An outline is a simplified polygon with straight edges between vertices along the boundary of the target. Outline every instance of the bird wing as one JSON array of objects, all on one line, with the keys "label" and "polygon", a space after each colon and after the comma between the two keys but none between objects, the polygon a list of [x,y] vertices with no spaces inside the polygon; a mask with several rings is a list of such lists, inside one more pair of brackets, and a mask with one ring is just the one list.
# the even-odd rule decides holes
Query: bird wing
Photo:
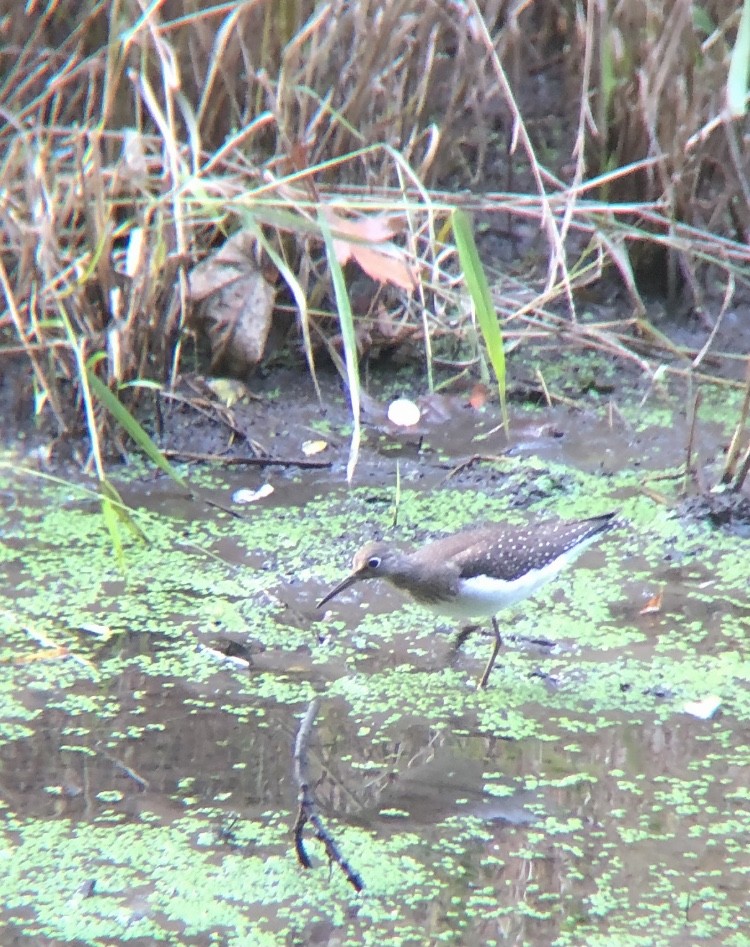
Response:
[{"label": "bird wing", "polygon": [[504,524],[492,524],[464,531],[438,540],[427,547],[433,559],[452,566],[456,571],[457,579],[492,574],[507,581],[513,581],[528,572],[542,568],[556,558],[557,554],[573,548],[608,528],[612,517],[608,515],[581,521],[567,521],[549,520],[526,526],[515,527]]}]

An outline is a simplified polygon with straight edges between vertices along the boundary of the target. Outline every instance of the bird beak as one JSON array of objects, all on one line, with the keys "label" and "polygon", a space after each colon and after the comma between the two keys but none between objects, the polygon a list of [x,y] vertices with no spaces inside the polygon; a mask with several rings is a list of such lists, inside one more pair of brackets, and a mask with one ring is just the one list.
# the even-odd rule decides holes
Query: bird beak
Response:
[{"label": "bird beak", "polygon": [[357,572],[356,572],[349,575],[337,585],[329,592],[317,603],[316,608],[320,609],[333,598],[359,580],[362,576]]}]

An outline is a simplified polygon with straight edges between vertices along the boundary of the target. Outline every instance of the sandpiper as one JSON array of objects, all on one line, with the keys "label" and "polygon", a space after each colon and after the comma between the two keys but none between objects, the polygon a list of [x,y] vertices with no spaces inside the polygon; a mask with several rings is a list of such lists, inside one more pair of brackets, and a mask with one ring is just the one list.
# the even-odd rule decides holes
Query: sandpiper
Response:
[{"label": "sandpiper", "polygon": [[366,579],[381,578],[408,592],[415,601],[440,615],[461,620],[491,618],[495,639],[492,653],[479,682],[480,688],[485,686],[503,642],[495,613],[528,597],[554,578],[593,542],[612,526],[615,513],[610,512],[586,519],[574,520],[545,520],[522,526],[494,523],[461,531],[430,542],[410,553],[406,553],[385,542],[368,542],[354,555],[351,573],[319,601],[318,609],[353,584]]}]

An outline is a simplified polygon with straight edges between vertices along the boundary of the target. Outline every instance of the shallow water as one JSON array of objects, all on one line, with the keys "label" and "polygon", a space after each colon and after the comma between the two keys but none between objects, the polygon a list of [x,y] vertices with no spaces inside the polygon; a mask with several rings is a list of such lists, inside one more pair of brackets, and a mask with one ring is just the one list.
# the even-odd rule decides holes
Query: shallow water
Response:
[{"label": "shallow water", "polygon": [[[181,496],[179,489],[136,466],[120,484],[149,542],[125,536],[126,573],[119,570],[94,496],[3,466],[0,512],[3,716],[1,723],[3,944],[499,944],[527,945],[741,943],[750,938],[746,908],[748,871],[748,616],[746,539],[680,514],[675,502],[677,479],[655,479],[683,460],[684,430],[675,406],[671,425],[635,406],[611,427],[605,405],[586,416],[563,409],[516,411],[510,452],[496,426],[495,411],[473,412],[454,399],[439,401],[440,421],[425,421],[422,439],[370,429],[354,489],[344,487],[346,407],[329,392],[330,471],[191,472],[190,480],[227,506],[235,490],[271,482],[276,492],[233,518]],[[483,519],[590,515],[618,507],[622,524],[549,589],[501,619],[508,642],[484,692],[474,687],[492,642],[478,632],[450,664],[452,625],[435,619],[380,582],[354,587],[321,618],[313,603],[345,572],[352,550],[374,532],[407,544]],[[291,843],[298,789],[292,775],[292,748],[301,717],[314,695],[323,698],[309,747],[315,798],[329,831],[366,887],[357,895],[307,830],[313,870],[299,868]],[[314,403],[263,407],[277,453],[295,456],[321,413]],[[726,432],[718,422],[701,430],[703,457],[718,457]],[[721,702],[716,716],[700,720],[688,704],[714,694]],[[478,461],[445,480],[459,461],[473,454],[495,455],[495,462]],[[395,528],[395,457],[402,475]],[[662,606],[641,614],[650,597],[662,592]]]}]

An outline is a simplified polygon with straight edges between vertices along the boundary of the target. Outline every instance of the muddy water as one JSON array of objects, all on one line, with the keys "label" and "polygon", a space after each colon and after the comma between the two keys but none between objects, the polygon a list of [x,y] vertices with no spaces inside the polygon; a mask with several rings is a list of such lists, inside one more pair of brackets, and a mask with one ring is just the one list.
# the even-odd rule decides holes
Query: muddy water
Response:
[{"label": "muddy water", "polygon": [[[516,409],[510,445],[498,431],[495,411],[469,409],[460,398],[433,399],[418,435],[371,426],[354,488],[344,486],[346,408],[331,391],[327,430],[320,431],[317,405],[266,404],[258,422],[277,456],[299,457],[304,439],[328,439],[329,470],[278,469],[190,475],[211,497],[228,506],[235,491],[270,483],[275,492],[234,519],[179,495],[177,487],[136,470],[120,484],[127,501],[138,510],[148,543],[125,537],[125,571],[119,570],[94,500],[65,484],[47,484],[3,467],[2,545],[3,713],[0,755],[3,820],[2,943],[73,944],[632,944],[737,943],[750,936],[747,913],[748,833],[748,614],[746,540],[681,513],[674,474],[684,456],[685,431],[675,399],[671,424],[657,426],[636,403],[614,423],[606,406],[582,412]],[[622,524],[553,587],[502,620],[508,643],[484,693],[474,687],[491,643],[478,632],[451,664],[451,627],[379,583],[353,588],[322,618],[313,603],[345,571],[352,550],[372,532],[408,544],[480,519],[586,515],[619,508]],[[366,887],[357,895],[308,830],[312,870],[299,868],[291,841],[298,789],[292,775],[292,748],[302,714],[316,694],[323,700],[308,747],[315,799],[328,829]],[[707,477],[726,437],[720,422],[701,427],[700,457]],[[697,702],[711,696],[719,709],[706,720]],[[394,491],[396,459],[401,477],[400,499]]]}]

